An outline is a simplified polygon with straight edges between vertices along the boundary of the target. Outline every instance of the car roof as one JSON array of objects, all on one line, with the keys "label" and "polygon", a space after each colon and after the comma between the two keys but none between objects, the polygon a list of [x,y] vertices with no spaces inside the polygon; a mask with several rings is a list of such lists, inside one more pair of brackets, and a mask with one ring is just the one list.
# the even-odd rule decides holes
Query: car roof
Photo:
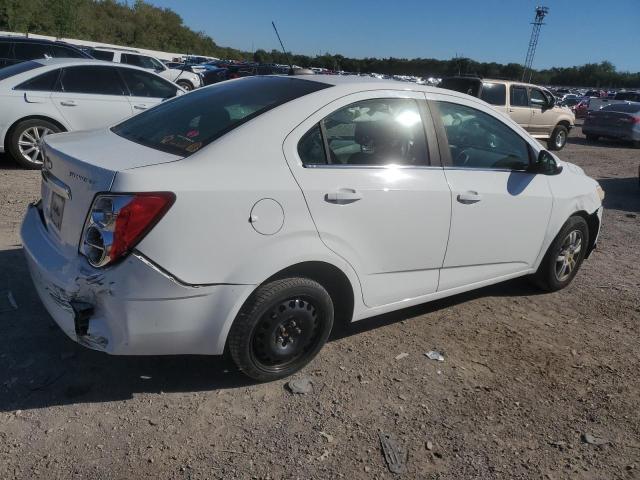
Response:
[{"label": "car roof", "polygon": [[0,36],[0,41],[4,42],[7,41],[27,43],[35,43],[54,44],[58,45],[67,46],[78,49],[78,47],[74,45],[67,42],[55,40],[41,39],[28,37],[18,36]]},{"label": "car roof", "polygon": [[60,67],[76,65],[107,65],[115,67],[131,67],[141,69],[130,65],[88,58],[69,58],[55,57],[57,58],[35,59],[30,61],[38,63],[44,66],[58,66]]}]

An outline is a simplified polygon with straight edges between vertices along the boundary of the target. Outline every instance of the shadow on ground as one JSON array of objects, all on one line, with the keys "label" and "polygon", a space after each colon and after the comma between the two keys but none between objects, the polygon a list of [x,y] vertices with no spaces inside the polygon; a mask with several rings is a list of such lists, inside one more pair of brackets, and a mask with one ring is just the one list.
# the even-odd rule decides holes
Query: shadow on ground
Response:
[{"label": "shadow on ground", "polygon": [[[133,357],[111,356],[81,347],[66,337],[52,320],[40,302],[32,286],[22,249],[0,250],[0,344],[0,411],[22,410],[80,403],[105,402],[130,399],[135,393],[188,392],[245,387],[253,383],[237,371],[228,357],[195,356]],[[355,324],[336,328],[332,336],[333,341],[403,320],[439,310],[475,298],[486,296],[517,296],[538,293],[525,280],[518,280],[485,288],[480,290],[361,321]],[[11,292],[18,309],[13,309],[6,298],[7,291]]]},{"label": "shadow on ground", "polygon": [[640,185],[638,177],[630,177],[628,178],[603,178],[598,180],[605,193],[605,197],[603,204],[606,209],[618,210],[631,213],[636,213],[640,212]]}]

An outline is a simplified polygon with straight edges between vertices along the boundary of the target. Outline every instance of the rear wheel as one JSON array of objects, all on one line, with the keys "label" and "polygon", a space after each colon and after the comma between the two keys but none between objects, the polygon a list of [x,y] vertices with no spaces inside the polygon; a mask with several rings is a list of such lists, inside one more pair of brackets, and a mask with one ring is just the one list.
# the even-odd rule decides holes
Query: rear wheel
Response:
[{"label": "rear wheel", "polygon": [[24,168],[29,169],[41,169],[43,161],[41,147],[42,140],[47,134],[57,133],[61,131],[59,127],[51,122],[41,119],[31,119],[20,122],[13,128],[9,138],[9,151],[14,161]]},{"label": "rear wheel", "polygon": [[586,134],[585,136],[587,141],[591,142],[595,142],[598,141],[599,137],[599,136],[591,134]]},{"label": "rear wheel", "polygon": [[548,141],[548,148],[551,150],[561,150],[565,146],[568,136],[568,129],[563,125],[557,125],[553,131]]},{"label": "rear wheel", "polygon": [[589,232],[587,222],[580,216],[571,216],[549,247],[534,277],[535,283],[544,290],[555,291],[565,288],[574,278],[584,259],[589,240]]},{"label": "rear wheel", "polygon": [[236,318],[229,333],[228,342],[230,354],[239,369],[248,376],[259,381],[269,381],[289,376],[302,368],[313,359],[325,343],[331,331],[334,315],[333,303],[329,294],[319,283],[309,279],[296,277],[277,280],[260,286],[247,301]]}]

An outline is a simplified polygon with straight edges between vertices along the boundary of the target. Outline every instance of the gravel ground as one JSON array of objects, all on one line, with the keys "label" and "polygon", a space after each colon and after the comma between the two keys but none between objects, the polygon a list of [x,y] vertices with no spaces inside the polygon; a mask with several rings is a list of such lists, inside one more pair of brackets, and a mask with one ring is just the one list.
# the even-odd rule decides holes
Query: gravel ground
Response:
[{"label": "gravel ground", "polygon": [[[591,479],[640,479],[640,347],[640,190],[636,181],[640,151],[615,143],[586,144],[577,127],[560,156],[579,165],[600,182],[608,195],[600,244],[570,287],[559,293],[542,294],[521,279],[365,321],[336,333],[317,359],[295,378],[310,377],[315,391],[306,395],[289,394],[283,381],[256,385],[247,381],[222,357],[111,357],[79,347],[63,335],[44,310],[31,286],[18,236],[19,224],[27,203],[39,197],[39,172],[15,170],[0,156],[0,399],[0,478],[186,478],[268,478]],[[377,432],[389,433],[408,453],[407,474],[393,476],[386,467]],[[427,359],[423,353],[433,349],[443,352],[444,363]],[[18,308],[14,311],[5,298],[10,289]]]}]

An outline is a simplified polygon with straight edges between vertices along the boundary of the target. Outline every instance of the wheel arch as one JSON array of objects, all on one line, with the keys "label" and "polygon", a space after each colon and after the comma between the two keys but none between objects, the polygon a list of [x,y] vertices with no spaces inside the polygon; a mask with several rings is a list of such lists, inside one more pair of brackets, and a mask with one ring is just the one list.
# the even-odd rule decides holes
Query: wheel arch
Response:
[{"label": "wheel arch", "polygon": [[578,210],[570,216],[578,216],[583,218],[586,222],[588,227],[589,239],[584,259],[588,258],[591,253],[594,249],[596,240],[600,227],[600,221],[598,216],[597,211],[591,214],[583,210]]}]

